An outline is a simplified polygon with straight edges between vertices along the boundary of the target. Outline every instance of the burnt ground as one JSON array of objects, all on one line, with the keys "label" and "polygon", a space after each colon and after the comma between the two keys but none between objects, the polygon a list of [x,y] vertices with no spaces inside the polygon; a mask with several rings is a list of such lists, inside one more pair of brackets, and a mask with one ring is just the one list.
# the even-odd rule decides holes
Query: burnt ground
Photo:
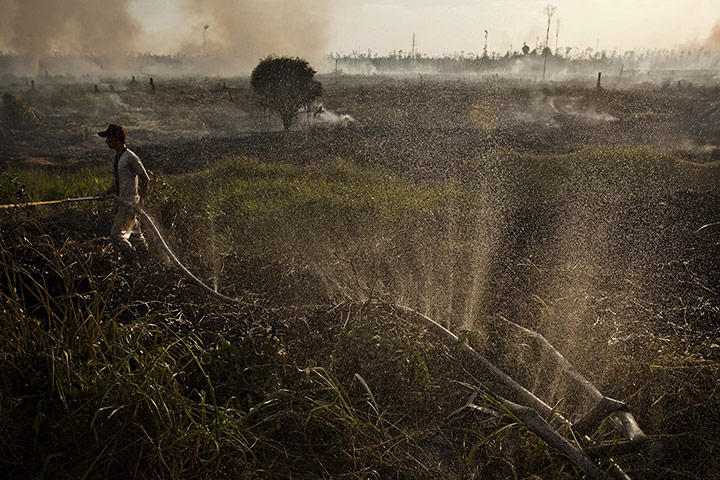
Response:
[{"label": "burnt ground", "polygon": [[[720,227],[711,224],[720,221],[720,185],[700,190],[688,186],[672,191],[593,195],[569,188],[570,196],[540,203],[495,205],[491,219],[477,219],[477,213],[449,210],[429,213],[415,224],[374,237],[366,232],[360,241],[375,241],[359,258],[361,283],[379,279],[384,299],[402,301],[422,309],[456,329],[491,330],[492,317],[500,314],[541,332],[603,390],[629,402],[651,434],[680,435],[717,424],[717,410],[706,404],[709,418],[697,413],[684,398],[680,369],[657,382],[657,387],[677,386],[675,391],[654,391],[652,371],[655,354],[670,344],[692,356],[699,350],[717,353],[720,333]],[[263,161],[304,165],[340,157],[362,166],[381,167],[417,182],[460,181],[468,162],[498,155],[505,157],[566,155],[595,148],[645,148],[681,162],[715,168],[720,160],[720,124],[716,118],[700,123],[699,117],[720,99],[719,87],[635,85],[615,90],[598,90],[570,84],[516,84],[512,82],[341,77],[325,79],[325,107],[334,113],[351,115],[355,122],[311,127],[300,122],[291,132],[279,132],[279,120],[263,115],[241,79],[232,97],[212,82],[160,82],[156,94],[130,88],[93,94],[89,85],[66,86],[64,96],[58,87],[43,85],[29,94],[20,85],[9,89],[36,109],[43,124],[18,128],[5,122],[1,149],[3,165],[53,169],[110,162],[104,144],[91,134],[115,119],[128,125],[131,146],[154,173],[171,175],[203,170],[228,156],[243,155]],[[275,258],[228,258],[228,294],[249,295],[270,306],[336,302],[315,270],[292,268]],[[68,235],[102,236],[109,218],[106,214],[88,222],[61,212],[45,222],[59,240]],[[165,303],[181,302],[196,294],[177,278],[160,275],[152,286]],[[503,345],[495,345],[497,361],[512,370],[521,353]],[[530,385],[536,380],[538,371],[516,369],[515,376]],[[556,400],[563,394],[549,385],[535,385],[545,398]],[[439,252],[441,242],[427,239],[451,240],[460,247]],[[484,254],[469,262],[475,237]],[[673,401],[684,404],[681,412],[664,417]],[[692,442],[696,462],[710,451]],[[634,367],[623,372],[623,357],[635,359]],[[212,318],[202,308],[193,320]],[[198,264],[200,276],[208,278],[207,265]]]},{"label": "burnt ground", "polygon": [[[232,97],[215,82],[167,81],[153,94],[138,86],[116,86],[113,92],[104,87],[96,94],[90,84],[53,84],[51,80],[32,91],[21,85],[4,87],[38,112],[42,125],[23,125],[11,121],[5,111],[3,131],[7,132],[0,146],[5,162],[64,164],[103,161],[103,143],[93,134],[111,122],[123,122],[130,130],[130,142],[151,168],[169,173],[203,168],[224,156],[242,154],[261,157],[266,161],[311,162],[338,155],[362,164],[381,165],[423,177],[432,172],[449,174],[454,162],[486,155],[490,150],[503,149],[530,154],[566,153],[593,146],[642,145],[672,153],[685,160],[702,163],[719,160],[720,133],[716,117],[701,120],[702,115],[720,100],[720,88],[708,86],[661,87],[653,85],[628,85],[626,89],[600,90],[572,84],[537,84],[497,80],[396,79],[383,77],[325,78],[324,107],[330,112],[309,127],[301,114],[291,134],[282,134],[279,120],[259,109],[244,78],[225,82],[236,85]],[[343,124],[338,115],[349,115],[355,121]]]},{"label": "burnt ground", "polygon": [[[8,124],[6,111],[4,131],[12,133],[0,145],[4,165],[65,169],[110,162],[104,143],[92,133],[111,121],[123,122],[130,129],[129,145],[140,155],[148,170],[167,175],[203,170],[228,156],[244,155],[261,161],[302,165],[327,161],[339,156],[361,166],[381,167],[418,182],[473,181],[467,164],[498,157],[498,170],[516,168],[515,158],[524,155],[531,160],[600,149],[639,148],[684,164],[715,167],[720,157],[720,124],[715,116],[700,122],[701,115],[720,100],[720,87],[709,85],[636,84],[602,91],[576,83],[538,84],[502,79],[355,77],[324,78],[326,117],[309,125],[302,114],[291,132],[280,132],[280,121],[258,108],[245,79],[160,80],[155,94],[140,85],[119,81],[101,84],[97,94],[91,84],[39,82],[36,91],[17,84],[5,88],[37,111],[41,125]],[[422,275],[412,271],[428,254],[427,236],[468,242],[480,227],[494,232],[492,239],[480,244],[492,253],[482,267],[487,280],[474,312],[533,318],[541,306],[531,295],[545,299],[570,288],[572,281],[609,288],[599,298],[620,302],[624,311],[648,314],[645,302],[665,311],[662,324],[685,325],[688,308],[697,310],[700,325],[714,330],[717,295],[717,227],[698,228],[719,221],[719,188],[706,184],[698,191],[689,183],[677,191],[635,191],[645,180],[636,177],[618,195],[612,184],[586,193],[572,183],[594,182],[592,175],[605,175],[614,168],[598,173],[589,165],[589,177],[569,178],[561,193],[539,203],[512,205],[516,199],[501,191],[482,194],[499,197],[490,219],[478,220],[475,213],[443,212],[422,220],[415,231],[393,231],[386,237],[404,246],[408,238],[415,246],[415,259],[371,261],[367,264],[386,272],[400,271],[422,283]],[[431,253],[438,262],[453,264],[454,292],[465,292],[477,270],[462,249],[455,258]],[[276,302],[291,303],[303,295],[287,285],[254,284],[237,277],[243,291],[257,291]],[[461,317],[468,308],[464,293],[451,293],[447,313]],[[394,273],[382,278],[390,293],[404,295],[406,288]],[[246,261],[241,273],[273,261]],[[519,179],[500,173],[496,187]],[[397,258],[391,244],[375,255]],[[642,301],[628,300],[628,292],[643,292]],[[577,250],[588,252],[588,260],[578,259]],[[622,172],[612,182],[625,183]],[[338,115],[350,115],[351,121],[340,121]],[[433,275],[442,276],[448,272],[437,268]],[[282,276],[282,265],[272,275]],[[709,309],[698,307],[710,300]]]}]

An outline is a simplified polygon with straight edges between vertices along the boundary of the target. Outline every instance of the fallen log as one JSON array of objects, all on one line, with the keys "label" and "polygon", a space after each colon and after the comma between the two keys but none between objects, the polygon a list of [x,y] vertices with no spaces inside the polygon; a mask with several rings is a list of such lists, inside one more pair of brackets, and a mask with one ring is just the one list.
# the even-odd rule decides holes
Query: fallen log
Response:
[{"label": "fallen log", "polygon": [[[491,378],[503,387],[519,401],[532,408],[545,417],[554,421],[565,424],[569,424],[569,421],[556,412],[549,406],[486,359],[464,341],[461,346],[462,350],[476,360],[483,370],[490,374]],[[460,343],[460,339],[449,330],[430,318],[408,307],[391,303],[389,306],[420,319],[436,333],[455,344]]]},{"label": "fallen log", "polygon": [[554,430],[551,425],[547,422],[532,408],[517,404],[506,399],[498,399],[503,406],[514,416],[521,421],[540,438],[551,447],[555,449],[567,457],[572,461],[592,478],[598,480],[609,480],[609,476],[595,463]]}]

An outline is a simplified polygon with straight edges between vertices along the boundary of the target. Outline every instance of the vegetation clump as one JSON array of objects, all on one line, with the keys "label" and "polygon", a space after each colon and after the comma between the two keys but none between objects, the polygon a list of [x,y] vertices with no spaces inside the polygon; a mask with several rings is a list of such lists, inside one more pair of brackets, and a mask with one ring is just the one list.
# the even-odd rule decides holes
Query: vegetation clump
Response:
[{"label": "vegetation clump", "polygon": [[309,109],[313,102],[321,96],[323,91],[322,84],[313,78],[316,72],[305,59],[269,56],[258,64],[254,69],[251,75],[251,85],[255,94],[259,96],[264,107],[275,111],[280,114],[285,130],[289,130],[293,120],[301,107],[305,107]]},{"label": "vegetation clump", "polygon": [[3,114],[8,123],[20,128],[25,128],[38,126],[41,122],[38,114],[35,109],[28,104],[17,97],[9,93],[3,93]]},{"label": "vegetation clump", "polygon": [[[21,225],[16,232],[7,232],[0,250],[0,319],[0,372],[0,465],[6,478],[116,478],[211,477],[316,478],[321,475],[363,477],[371,472],[384,477],[405,474],[428,478],[448,477],[497,464],[493,458],[479,454],[468,464],[454,435],[476,444],[486,431],[503,427],[508,419],[493,419],[475,433],[461,428],[447,438],[437,428],[437,421],[460,405],[467,390],[454,384],[450,379],[464,375],[453,357],[458,353],[434,342],[427,333],[399,320],[391,309],[355,304],[267,311],[251,316],[215,306],[215,325],[191,322],[179,312],[192,316],[193,294],[183,294],[168,308],[151,309],[132,293],[161,283],[166,273],[152,273],[145,286],[114,266],[106,250],[97,244],[66,241],[59,244],[39,226]],[[510,423],[488,446],[523,433]]]}]

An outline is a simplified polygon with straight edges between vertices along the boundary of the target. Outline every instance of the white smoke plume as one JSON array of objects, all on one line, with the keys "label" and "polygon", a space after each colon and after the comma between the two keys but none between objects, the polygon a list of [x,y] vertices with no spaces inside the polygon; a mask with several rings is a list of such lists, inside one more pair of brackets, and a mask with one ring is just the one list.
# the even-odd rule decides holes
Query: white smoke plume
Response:
[{"label": "white smoke plume", "polygon": [[559,128],[565,122],[580,122],[591,124],[616,121],[617,117],[605,112],[599,112],[591,106],[581,106],[578,99],[572,97],[547,95],[543,93],[537,93],[529,104],[513,112],[512,116],[517,122],[537,124],[548,127]]},{"label": "white smoke plume", "polygon": [[710,51],[720,51],[720,21],[718,21],[713,28],[710,34],[703,44],[703,49]]},{"label": "white smoke plume", "polygon": [[0,45],[18,54],[23,59],[22,74],[37,74],[38,62],[42,57],[55,53],[90,55],[109,66],[124,59],[134,46],[134,39],[139,30],[139,25],[129,11],[129,0],[0,0]]},{"label": "white smoke plume", "polygon": [[347,128],[356,123],[356,119],[348,114],[343,114],[334,112],[322,106],[316,110],[308,114],[303,112],[298,113],[298,118],[301,128],[307,129],[312,128],[324,128],[328,129],[341,128]]},{"label": "white smoke plume", "polygon": [[[328,10],[333,7],[330,0],[182,0],[189,24],[196,25],[195,31],[201,31],[203,25],[209,25],[207,40],[207,54],[221,56],[227,60],[232,68],[249,71],[263,58],[270,54],[293,56],[299,56],[307,59],[313,64],[317,64],[325,53],[328,28]],[[184,50],[189,53],[198,53],[203,51],[202,39],[197,35],[194,41],[185,43]]]}]

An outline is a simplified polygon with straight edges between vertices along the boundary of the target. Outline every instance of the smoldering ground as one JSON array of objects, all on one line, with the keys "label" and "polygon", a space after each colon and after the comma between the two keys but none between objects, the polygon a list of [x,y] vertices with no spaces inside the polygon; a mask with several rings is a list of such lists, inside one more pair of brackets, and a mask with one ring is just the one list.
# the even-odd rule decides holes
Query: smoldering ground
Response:
[{"label": "smoldering ground", "polygon": [[[548,371],[524,345],[493,334],[493,316],[502,315],[544,333],[578,368],[609,393],[628,400],[652,435],[670,433],[670,447],[683,454],[656,460],[634,459],[633,477],[655,478],[667,468],[701,475],[714,465],[701,465],[714,446],[687,432],[714,432],[718,420],[698,416],[697,402],[716,413],[712,388],[700,385],[718,369],[709,359],[717,329],[717,235],[710,228],[694,233],[717,216],[717,165],[690,148],[685,159],[674,154],[674,146],[695,140],[684,126],[715,103],[716,90],[690,85],[607,90],[579,85],[557,85],[544,90],[531,82],[434,78],[340,77],[324,79],[326,108],[358,119],[350,128],[310,128],[284,132],[278,118],[263,111],[253,99],[247,79],[226,79],[233,98],[219,80],[181,79],[158,81],[154,93],[145,86],[70,85],[38,83],[37,89],[16,83],[7,88],[38,111],[44,128],[22,130],[12,125],[15,142],[7,151],[13,169],[30,164],[30,193],[75,194],[75,189],[98,188],[111,174],[105,147],[95,135],[79,141],[76,135],[115,116],[129,126],[131,146],[158,177],[148,206],[174,248],[192,270],[227,294],[256,298],[268,305],[356,302],[377,298],[409,304],[482,343],[508,371],[565,411],[581,411],[557,371]],[[365,357],[353,354],[320,363],[338,372],[338,361],[347,362],[349,377],[360,372],[392,419],[408,420],[396,401],[402,390],[388,358],[405,359],[391,343],[391,355],[375,349],[390,332],[364,343],[347,334],[348,319],[332,316],[318,333],[309,314],[281,329],[305,338],[314,352],[338,339],[357,344],[378,368],[368,369]],[[213,310],[171,272],[160,272],[131,293],[143,297],[142,307],[177,309],[202,323],[212,316],[182,302]],[[72,210],[52,216],[50,238],[86,238],[95,245],[92,257],[109,261],[99,247],[105,226],[90,212]],[[409,383],[416,404],[419,384],[435,388],[435,379],[426,372]],[[301,342],[270,350],[295,355]],[[655,367],[679,351],[690,359],[674,357],[668,368]],[[708,150],[720,144],[714,130],[707,136]],[[307,469],[322,473],[310,454]],[[341,461],[330,466],[339,475],[346,466]],[[512,467],[538,472],[516,460]],[[515,114],[523,109],[533,114],[527,120]],[[440,357],[428,356],[427,364],[435,367]],[[235,395],[232,384],[214,382]],[[333,329],[342,333],[330,341],[326,335]],[[383,317],[379,328],[387,330],[390,323]],[[38,172],[40,159],[49,164]]]}]

